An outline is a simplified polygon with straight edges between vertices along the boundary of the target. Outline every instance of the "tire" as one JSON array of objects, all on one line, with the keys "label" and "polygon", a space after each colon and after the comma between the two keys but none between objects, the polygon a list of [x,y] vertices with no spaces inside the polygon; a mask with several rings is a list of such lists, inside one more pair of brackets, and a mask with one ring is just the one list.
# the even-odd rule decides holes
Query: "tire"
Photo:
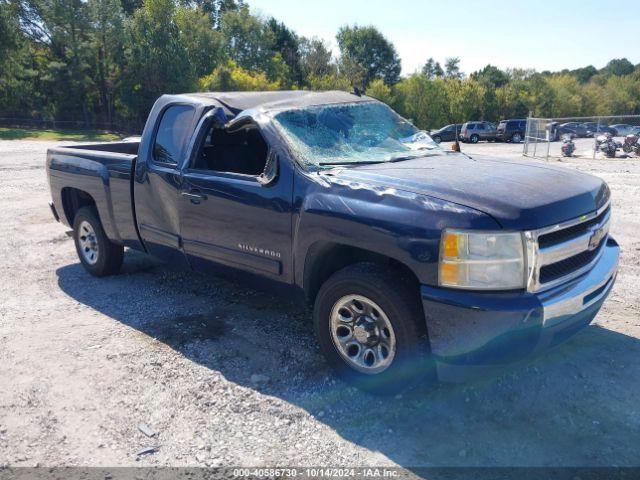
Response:
[{"label": "tire", "polygon": [[441,138],[439,135],[434,135],[432,138],[434,142],[438,144],[441,143],[442,139]]},{"label": "tire", "polygon": [[[316,298],[314,309],[314,328],[321,350],[330,366],[346,381],[363,390],[382,395],[391,395],[420,380],[429,381],[435,378],[429,350],[424,317],[415,291],[409,281],[402,280],[402,273],[371,263],[360,263],[346,267],[332,275],[322,286]],[[368,325],[376,323],[375,331],[367,341],[373,340],[374,344],[362,343],[362,323]],[[366,360],[372,356],[377,359],[369,365]],[[385,346],[394,347],[387,350],[387,356],[383,357]],[[340,335],[347,339],[343,344],[339,339]],[[352,321],[343,323],[344,318],[350,317]],[[358,308],[363,312],[359,317],[356,313]],[[340,329],[350,331],[346,336]],[[367,315],[367,302],[371,308]],[[385,333],[384,325],[390,326]]]},{"label": "tire", "polygon": [[479,139],[479,136],[476,134],[472,134],[470,138],[471,143],[475,144],[478,143]]},{"label": "tire", "polygon": [[515,132],[511,137],[511,142],[514,143],[520,143],[522,140],[522,134],[519,132]]},{"label": "tire", "polygon": [[74,218],[73,227],[73,235],[77,253],[81,263],[86,270],[92,275],[99,277],[110,275],[117,273],[122,265],[124,249],[123,246],[115,244],[108,239],[102,226],[96,208],[92,207],[83,207],[79,209]]}]

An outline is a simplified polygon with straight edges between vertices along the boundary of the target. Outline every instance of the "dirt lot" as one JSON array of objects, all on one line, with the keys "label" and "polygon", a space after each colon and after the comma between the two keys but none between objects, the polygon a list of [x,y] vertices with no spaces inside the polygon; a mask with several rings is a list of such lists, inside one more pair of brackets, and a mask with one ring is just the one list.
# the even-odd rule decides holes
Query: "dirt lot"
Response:
[{"label": "dirt lot", "polygon": [[[564,160],[564,166],[601,176],[611,185],[614,212],[612,232],[623,248],[618,284],[593,325],[547,355],[495,377],[464,385],[442,385],[429,389],[419,389],[385,400],[355,391],[330,375],[312,337],[309,312],[271,296],[223,280],[173,271],[141,255],[129,252],[121,275],[103,279],[92,278],[81,268],[63,226],[54,222],[47,206],[49,195],[43,165],[47,141],[0,141],[0,273],[0,463],[17,466],[234,465],[399,465],[409,468],[417,466],[561,466],[640,465],[640,238],[640,160]],[[466,150],[520,159],[520,145],[463,145]],[[149,438],[138,430],[142,422],[158,433]],[[136,453],[148,446],[159,446],[155,453],[138,457]]]}]

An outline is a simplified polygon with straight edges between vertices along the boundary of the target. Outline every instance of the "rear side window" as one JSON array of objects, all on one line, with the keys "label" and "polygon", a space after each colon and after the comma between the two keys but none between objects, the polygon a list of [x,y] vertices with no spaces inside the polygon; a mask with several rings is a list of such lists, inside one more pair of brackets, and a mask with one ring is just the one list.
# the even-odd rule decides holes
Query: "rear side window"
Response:
[{"label": "rear side window", "polygon": [[468,124],[467,127],[468,130],[474,130],[475,128],[475,124]]},{"label": "rear side window", "polygon": [[156,136],[153,151],[153,157],[156,162],[174,165],[178,164],[179,160],[189,136],[191,122],[194,114],[194,108],[186,105],[175,105],[166,109],[163,114]]}]

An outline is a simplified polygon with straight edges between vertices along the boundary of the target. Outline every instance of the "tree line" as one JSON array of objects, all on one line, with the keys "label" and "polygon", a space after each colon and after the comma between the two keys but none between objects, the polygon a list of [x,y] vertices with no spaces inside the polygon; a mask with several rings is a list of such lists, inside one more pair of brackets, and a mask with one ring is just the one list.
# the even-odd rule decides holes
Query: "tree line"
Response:
[{"label": "tree line", "polygon": [[640,114],[640,65],[634,65],[626,59],[613,59],[603,68],[588,67],[558,72],[539,72],[519,69],[503,70],[491,65],[467,75],[460,70],[460,58],[447,58],[443,65],[429,57],[420,71],[401,78],[401,61],[392,43],[375,26],[343,26],[335,35],[340,54],[335,56],[324,40],[301,37],[279,20],[253,15],[244,0],[0,0],[0,116],[123,126],[139,129],[155,99],[161,94],[206,90],[213,91],[299,89],[356,89],[386,102],[422,128],[434,128],[453,122],[525,117],[531,111],[535,116],[552,117],[628,114]]}]

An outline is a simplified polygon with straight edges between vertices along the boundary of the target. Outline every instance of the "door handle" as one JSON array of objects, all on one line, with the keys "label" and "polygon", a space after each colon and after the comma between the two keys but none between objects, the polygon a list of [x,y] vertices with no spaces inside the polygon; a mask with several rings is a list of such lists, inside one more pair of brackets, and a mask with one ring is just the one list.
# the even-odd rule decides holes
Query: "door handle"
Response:
[{"label": "door handle", "polygon": [[182,191],[181,194],[182,196],[190,199],[191,203],[195,204],[199,204],[202,201],[206,200],[207,196],[206,195],[201,193],[197,190],[193,190],[189,191]]}]

